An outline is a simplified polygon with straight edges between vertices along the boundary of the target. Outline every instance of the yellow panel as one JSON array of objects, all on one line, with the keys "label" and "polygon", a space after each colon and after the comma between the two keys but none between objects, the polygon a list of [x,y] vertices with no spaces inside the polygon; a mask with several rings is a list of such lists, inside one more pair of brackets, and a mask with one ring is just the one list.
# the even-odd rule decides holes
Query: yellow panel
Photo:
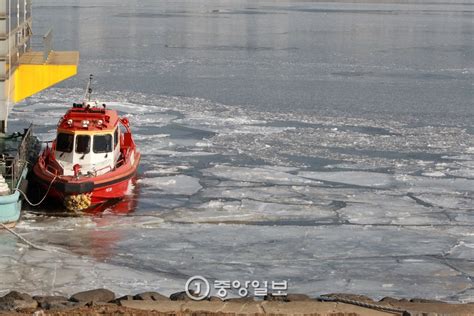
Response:
[{"label": "yellow panel", "polygon": [[14,102],[18,102],[60,82],[77,74],[77,65],[65,64],[67,65],[49,64],[20,64],[16,70],[14,76],[15,87],[13,97]]}]

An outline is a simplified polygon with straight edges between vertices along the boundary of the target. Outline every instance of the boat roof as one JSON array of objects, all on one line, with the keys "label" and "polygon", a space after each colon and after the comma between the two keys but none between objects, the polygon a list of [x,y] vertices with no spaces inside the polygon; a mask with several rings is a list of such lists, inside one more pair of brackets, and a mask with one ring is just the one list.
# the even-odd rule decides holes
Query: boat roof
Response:
[{"label": "boat roof", "polygon": [[105,104],[98,106],[98,103],[74,104],[60,120],[58,126],[58,132],[67,132],[71,133],[80,132],[113,132],[119,123],[119,117],[116,111],[107,109]]}]

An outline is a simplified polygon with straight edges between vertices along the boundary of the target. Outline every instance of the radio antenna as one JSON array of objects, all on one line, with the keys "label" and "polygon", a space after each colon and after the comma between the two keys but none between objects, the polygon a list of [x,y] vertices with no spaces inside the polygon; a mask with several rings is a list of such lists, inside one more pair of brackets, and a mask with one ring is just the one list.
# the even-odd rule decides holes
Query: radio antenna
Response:
[{"label": "radio antenna", "polygon": [[93,78],[93,74],[90,74],[89,79],[87,86],[86,91],[84,98],[84,103],[88,102],[89,101],[90,103],[92,92],[93,92],[92,85]]}]

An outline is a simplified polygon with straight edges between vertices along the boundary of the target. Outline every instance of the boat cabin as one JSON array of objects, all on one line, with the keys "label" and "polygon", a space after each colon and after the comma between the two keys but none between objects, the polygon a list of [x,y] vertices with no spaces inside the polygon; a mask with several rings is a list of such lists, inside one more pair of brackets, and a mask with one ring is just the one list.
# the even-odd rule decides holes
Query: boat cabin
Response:
[{"label": "boat cabin", "polygon": [[120,120],[116,111],[108,110],[105,104],[100,105],[96,102],[89,102],[82,104],[75,104],[61,119],[58,124],[57,135],[52,147],[56,161],[62,169],[62,174],[68,176],[96,176],[109,172],[115,168],[121,156],[120,146],[121,142]]}]

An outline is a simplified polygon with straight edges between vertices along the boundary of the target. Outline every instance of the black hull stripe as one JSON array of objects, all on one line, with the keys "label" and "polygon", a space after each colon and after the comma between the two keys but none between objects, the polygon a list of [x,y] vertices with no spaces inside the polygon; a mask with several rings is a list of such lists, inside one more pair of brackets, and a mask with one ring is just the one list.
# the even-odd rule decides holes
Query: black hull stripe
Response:
[{"label": "black hull stripe", "polygon": [[[94,190],[109,186],[128,180],[132,178],[136,175],[136,169],[134,171],[127,175],[120,178],[116,179],[103,183],[96,184],[92,181],[77,183],[71,183],[60,181],[53,184],[54,189],[62,193],[78,193],[76,194],[88,193]],[[50,184],[44,179],[37,177],[45,186]]]}]

